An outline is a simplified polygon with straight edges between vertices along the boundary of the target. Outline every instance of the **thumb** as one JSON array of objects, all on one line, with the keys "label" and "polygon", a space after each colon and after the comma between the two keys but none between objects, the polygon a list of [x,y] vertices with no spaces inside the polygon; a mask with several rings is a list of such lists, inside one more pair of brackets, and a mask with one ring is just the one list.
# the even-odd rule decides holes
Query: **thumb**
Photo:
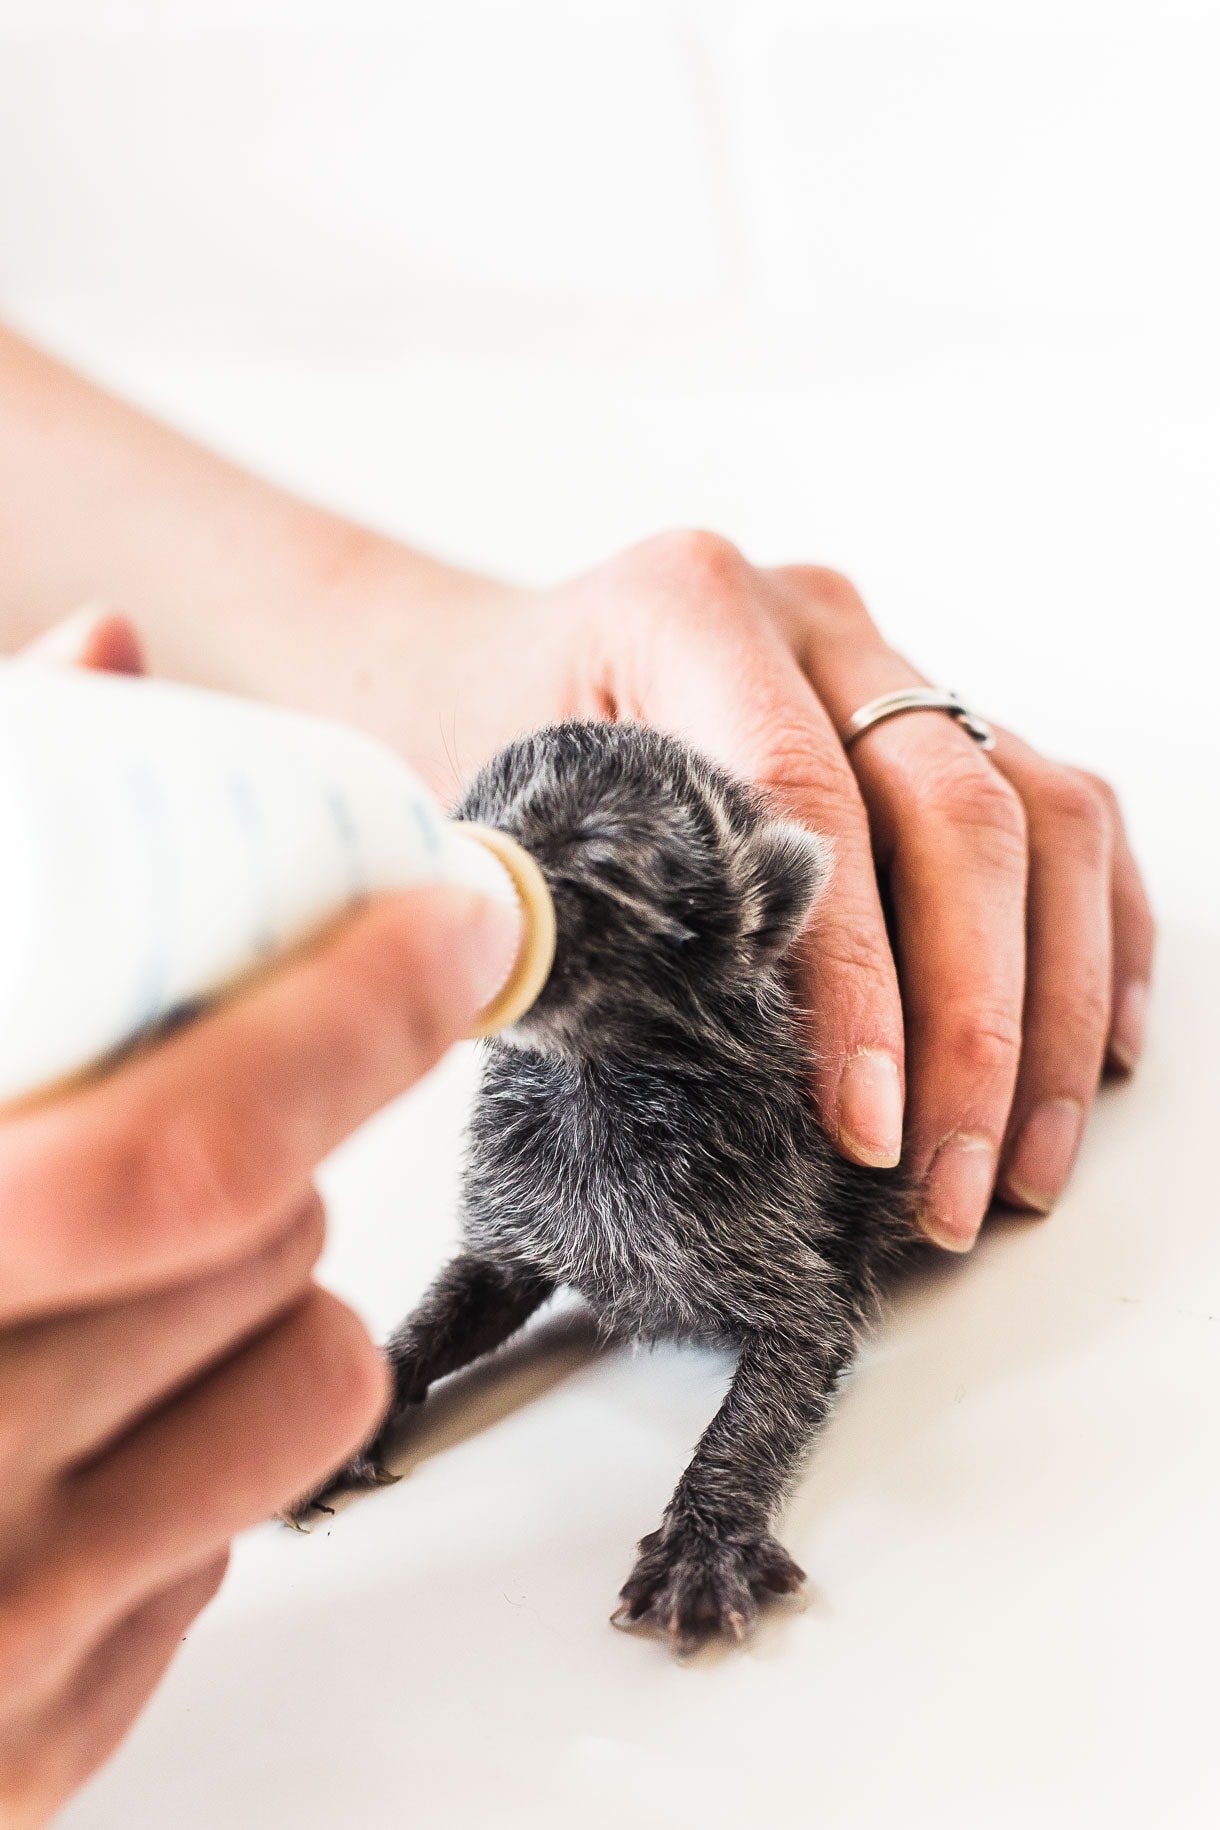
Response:
[{"label": "thumb", "polygon": [[524,921],[520,903],[496,900],[457,886],[435,885],[377,898],[378,905],[355,919],[349,931],[369,970],[399,977],[390,994],[411,999],[416,1024],[431,1035],[436,1053],[455,1040],[478,1033],[478,1021],[512,976],[524,943]]},{"label": "thumb", "polygon": [[226,1001],[97,1078],[7,1120],[0,1174],[0,1322],[124,1296],[200,1274],[256,1248],[323,1160],[374,1114],[423,1077],[467,1033],[513,963],[522,927],[518,911],[463,888],[431,885],[380,895]]}]

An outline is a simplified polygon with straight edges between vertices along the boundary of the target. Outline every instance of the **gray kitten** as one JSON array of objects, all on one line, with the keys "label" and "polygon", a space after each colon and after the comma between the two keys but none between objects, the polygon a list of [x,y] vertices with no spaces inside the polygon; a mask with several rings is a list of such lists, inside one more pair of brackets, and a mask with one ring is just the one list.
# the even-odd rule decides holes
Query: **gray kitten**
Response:
[{"label": "gray kitten", "polygon": [[870,1171],[841,1158],[811,1109],[807,1022],[798,1012],[791,948],[829,871],[828,847],[681,742],[634,724],[570,722],[513,742],[476,776],[456,814],[506,830],[537,859],[554,898],[559,929],[555,966],[540,999],[520,1022],[489,1044],[469,1135],[463,1202],[464,1247],[387,1344],[396,1394],[380,1434],[331,1484],[332,1489],[381,1484],[383,1450],[435,1381],[503,1344],[560,1284],[576,1289],[614,1336],[695,1340],[739,1350],[732,1384],[623,1589],[616,1623],[653,1622],[683,1651],[722,1631],[740,1639],[768,1596],[798,1590],[803,1574],[770,1532],[881,1291],[914,1245],[913,1192],[902,1171]]}]

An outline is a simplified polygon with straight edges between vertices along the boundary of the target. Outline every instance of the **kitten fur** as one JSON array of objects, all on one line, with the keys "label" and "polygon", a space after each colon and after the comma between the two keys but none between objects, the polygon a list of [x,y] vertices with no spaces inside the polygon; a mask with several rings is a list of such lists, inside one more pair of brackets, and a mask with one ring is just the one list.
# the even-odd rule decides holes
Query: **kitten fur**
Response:
[{"label": "kitten fur", "polygon": [[770,1532],[883,1289],[915,1246],[913,1191],[903,1171],[872,1171],[842,1158],[811,1107],[809,1026],[797,1007],[794,944],[832,867],[827,843],[777,815],[765,799],[674,738],[632,723],[568,722],[519,739],[476,776],[455,813],[507,831],[536,858],[554,897],[559,935],[547,987],[524,1019],[487,1045],[464,1166],[463,1247],[387,1345],[395,1396],[381,1432],[327,1489],[381,1484],[384,1452],[434,1381],[502,1345],[561,1284],[578,1291],[613,1336],[710,1342],[738,1351],[734,1380],[621,1592],[616,1624],[653,1624],[682,1652],[719,1633],[741,1638],[768,1597],[798,1590],[803,1575]]}]

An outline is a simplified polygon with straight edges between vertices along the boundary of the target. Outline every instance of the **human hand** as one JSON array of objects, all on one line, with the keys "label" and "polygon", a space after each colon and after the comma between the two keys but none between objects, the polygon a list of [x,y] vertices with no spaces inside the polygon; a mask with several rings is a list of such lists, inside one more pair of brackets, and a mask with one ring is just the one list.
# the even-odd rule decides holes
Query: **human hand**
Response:
[{"label": "human hand", "polygon": [[[926,1186],[925,1226],[941,1243],[962,1249],[973,1241],[992,1189],[1031,1208],[1048,1208],[1063,1186],[1103,1062],[1130,1070],[1139,1053],[1152,950],[1152,920],[1112,794],[1096,777],[1046,761],[1006,732],[989,759],[943,714],[910,715],[870,730],[845,757],[837,732],[862,702],[921,677],[884,643],[847,580],[819,568],[754,569],[726,542],[704,534],[664,535],[553,591],[518,592],[463,574],[235,471],[0,332],[0,436],[10,631],[42,626],[19,600],[44,607],[88,580],[139,606],[172,673],[349,719],[405,750],[442,791],[519,731],[567,715],[633,714],[674,730],[785,797],[796,813],[837,840],[839,873],[821,909],[806,981],[816,1055],[814,1098],[846,1152],[879,1165],[895,1160],[906,1097],[905,1155]],[[115,463],[126,480],[127,517],[114,507]],[[878,872],[893,908],[893,946],[884,922]]]},{"label": "human hand", "polygon": [[0,1118],[0,1821],[15,1828],[42,1823],[120,1740],[223,1575],[230,1539],[316,1483],[369,1434],[389,1395],[383,1362],[356,1316],[311,1281],[325,1222],[311,1176],[318,1162],[367,1116],[419,1077],[470,1024],[518,942],[514,918],[464,891],[429,889],[383,899],[225,1005],[99,1080]]},{"label": "human hand", "polygon": [[[926,1182],[926,1227],[943,1245],[969,1246],[993,1189],[1032,1208],[1049,1208],[1065,1181],[1103,1060],[1129,1070],[1138,1056],[1153,946],[1149,907],[1108,785],[1040,757],[1008,733],[988,759],[942,714],[902,717],[872,730],[845,756],[837,733],[861,702],[921,677],[882,640],[846,579],[810,566],[757,569],[716,536],[669,533],[554,591],[507,591],[285,496],[144,419],[0,330],[0,458],[4,472],[6,627],[36,629],[45,608],[87,579],[142,610],[169,672],[358,722],[403,749],[442,788],[447,753],[464,773],[521,730],[560,717],[620,710],[675,730],[785,797],[799,816],[837,839],[840,864],[808,953],[807,992],[818,1059],[813,1096],[841,1148],[872,1163],[893,1162],[905,1112],[905,1156]],[[139,513],[139,543],[113,504],[113,473]],[[877,871],[893,905],[894,946],[885,931]]]},{"label": "human hand", "polygon": [[1023,1207],[1048,1210],[1064,1186],[1104,1063],[1129,1072],[1139,1055],[1153,944],[1152,918],[1112,792],[1097,777],[1048,761],[1007,732],[989,757],[943,713],[912,714],[875,727],[845,752],[838,733],[862,703],[923,677],[884,641],[848,581],[818,567],[753,568],[728,542],[701,532],[662,535],[555,589],[522,592],[454,571],[327,515],[292,520],[293,586],[266,627],[252,618],[260,646],[245,668],[244,689],[356,722],[400,748],[442,793],[517,733],[566,716],[634,716],[676,732],[774,793],[837,845],[837,874],[819,907],[806,970],[816,1107],[846,1154],[882,1167],[903,1156],[922,1185],[924,1230],[948,1249],[969,1249],[994,1191]]},{"label": "human hand", "polygon": [[[725,540],[698,533],[660,536],[563,587],[505,607],[510,638],[532,668],[520,691],[533,719],[549,694],[551,715],[636,717],[676,732],[778,795],[799,819],[835,840],[835,879],[817,911],[805,982],[815,1047],[814,1100],[846,1154],[879,1167],[896,1163],[905,1125],[905,1157],[923,1185],[922,1222],[931,1239],[953,1251],[972,1245],[992,1195],[1045,1212],[1063,1188],[1105,1063],[1130,1072],[1139,1056],[1154,937],[1149,908],[1112,790],[1094,776],[1047,760],[1006,731],[989,757],[944,714],[905,715],[871,729],[845,753],[839,734],[856,708],[881,693],[925,681],[883,640],[852,585],[834,572],[812,567],[754,568]],[[514,703],[512,658],[495,669],[501,718]]]}]

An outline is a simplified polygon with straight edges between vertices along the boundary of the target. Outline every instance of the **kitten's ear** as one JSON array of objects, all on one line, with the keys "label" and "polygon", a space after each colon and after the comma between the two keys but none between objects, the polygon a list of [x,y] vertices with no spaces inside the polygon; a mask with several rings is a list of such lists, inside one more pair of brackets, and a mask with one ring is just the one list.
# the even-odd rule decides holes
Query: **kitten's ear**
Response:
[{"label": "kitten's ear", "polygon": [[745,938],[765,961],[774,960],[784,953],[802,931],[809,913],[831,879],[833,868],[833,842],[789,820],[768,821],[744,843],[741,861],[743,866],[743,913]]}]

